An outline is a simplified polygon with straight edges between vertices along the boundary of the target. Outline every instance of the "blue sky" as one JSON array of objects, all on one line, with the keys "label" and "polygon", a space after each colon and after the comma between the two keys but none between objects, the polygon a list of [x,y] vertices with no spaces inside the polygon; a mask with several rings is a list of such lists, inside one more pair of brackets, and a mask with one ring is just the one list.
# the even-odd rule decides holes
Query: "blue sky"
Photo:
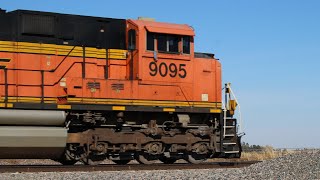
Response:
[{"label": "blue sky", "polygon": [[194,27],[196,31],[195,45],[197,51],[215,53],[223,65],[223,81],[232,83],[241,105],[246,135],[243,140],[251,144],[270,145],[281,148],[320,147],[320,119],[318,115],[320,104],[320,82],[319,77],[320,57],[320,1],[312,0],[306,1],[284,0],[280,1],[274,0],[240,0],[175,1],[171,0],[153,1],[122,1],[48,0],[12,0],[8,1],[2,0],[0,7],[7,10],[24,9],[76,14],[120,18],[136,18],[140,16],[152,17],[159,21],[188,24]]}]

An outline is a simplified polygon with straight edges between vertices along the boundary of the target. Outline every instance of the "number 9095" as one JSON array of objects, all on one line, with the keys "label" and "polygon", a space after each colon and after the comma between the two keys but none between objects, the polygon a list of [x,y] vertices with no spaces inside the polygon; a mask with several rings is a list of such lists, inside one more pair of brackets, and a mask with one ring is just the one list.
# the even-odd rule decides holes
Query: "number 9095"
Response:
[{"label": "number 9095", "polygon": [[159,72],[160,76],[165,77],[169,75],[169,76],[173,78],[177,76],[181,77],[179,78],[184,78],[187,76],[187,72],[185,68],[186,66],[186,64],[179,64],[177,65],[173,63],[170,63],[168,66],[167,64],[163,62],[158,65],[156,62],[150,62],[149,67],[150,72],[148,73],[152,76],[156,76]]}]

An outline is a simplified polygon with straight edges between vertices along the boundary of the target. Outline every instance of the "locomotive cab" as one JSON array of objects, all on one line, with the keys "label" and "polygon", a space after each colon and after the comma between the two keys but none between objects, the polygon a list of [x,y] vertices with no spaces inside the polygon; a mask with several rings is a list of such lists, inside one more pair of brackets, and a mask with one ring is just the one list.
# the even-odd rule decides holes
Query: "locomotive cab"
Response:
[{"label": "locomotive cab", "polygon": [[[127,20],[128,25],[127,27],[129,43],[128,44],[128,50],[132,43],[131,32],[134,31],[137,36],[136,47],[137,52],[133,56],[135,62],[133,68],[134,79],[140,79],[146,81],[170,81],[174,78],[178,77],[185,80],[187,76],[187,72],[185,64],[180,66],[178,65],[192,60],[193,52],[193,39],[194,33],[191,27],[184,25],[179,25],[164,23],[142,20]],[[159,62],[159,65],[152,63],[153,62]],[[162,63],[161,68],[157,67]],[[188,69],[191,74],[192,72]]]}]

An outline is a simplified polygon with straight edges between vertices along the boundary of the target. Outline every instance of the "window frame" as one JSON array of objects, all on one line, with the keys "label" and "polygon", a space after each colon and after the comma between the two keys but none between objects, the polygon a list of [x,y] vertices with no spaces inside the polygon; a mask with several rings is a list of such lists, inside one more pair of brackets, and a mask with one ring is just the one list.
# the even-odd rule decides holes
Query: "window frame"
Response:
[{"label": "window frame", "polygon": [[[146,51],[152,51],[152,52],[156,51],[160,53],[171,54],[181,54],[190,55],[191,53],[191,41],[192,37],[190,36],[180,35],[161,33],[155,33],[147,31],[146,32]],[[161,49],[160,51],[159,48],[163,46],[159,46],[159,37],[165,37],[165,48],[166,50]],[[148,38],[151,33],[153,36],[153,50],[149,49],[148,48],[149,43]],[[187,37],[188,37],[188,41],[189,45],[188,47],[189,49],[186,53],[184,50],[184,38]],[[170,40],[176,41],[174,47],[178,50],[176,51],[170,51]]]},{"label": "window frame", "polygon": [[[182,41],[181,39],[182,46],[181,48],[182,50],[182,54],[191,54],[191,41],[192,37],[190,36],[183,36],[181,37]],[[185,52],[184,49],[185,45],[184,47],[184,41],[186,37],[188,40],[188,52]]]},{"label": "window frame", "polygon": [[130,29],[128,32],[128,50],[136,50],[137,46],[137,41],[136,34],[137,34],[135,29]]},{"label": "window frame", "polygon": [[[147,31],[146,36],[146,51],[152,51],[152,52],[156,50],[157,49],[156,44],[155,40],[156,42],[156,37],[155,33]],[[153,45],[152,44],[153,50],[149,49],[148,50],[149,41],[148,43],[148,38],[149,36],[147,35],[152,35]]]}]

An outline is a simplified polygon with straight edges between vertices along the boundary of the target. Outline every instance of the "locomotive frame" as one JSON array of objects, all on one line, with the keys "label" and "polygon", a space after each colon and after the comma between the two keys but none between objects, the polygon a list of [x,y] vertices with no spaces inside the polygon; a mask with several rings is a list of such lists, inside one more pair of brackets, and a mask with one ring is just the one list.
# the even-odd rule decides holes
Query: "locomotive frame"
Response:
[{"label": "locomotive frame", "polygon": [[[237,101],[226,98],[225,107],[222,102],[221,65],[212,53],[195,53],[193,44],[194,30],[187,25],[181,25],[142,20],[125,20],[20,10],[0,14],[0,21],[8,24],[0,29],[0,76],[1,101],[0,106],[0,128],[7,129],[0,137],[8,143],[0,143],[0,158],[52,158],[64,164],[73,164],[79,161],[89,165],[98,164],[107,157],[118,164],[125,164],[134,159],[144,164],[149,164],[158,159],[166,163],[172,163],[181,158],[193,163],[199,163],[208,158],[221,157],[240,157],[241,153],[240,137],[237,133],[237,121],[233,116]],[[226,95],[230,94],[230,85],[225,85]],[[53,144],[43,143],[46,138]],[[14,135],[7,132],[13,130]],[[26,138],[27,133],[31,138]]]}]

